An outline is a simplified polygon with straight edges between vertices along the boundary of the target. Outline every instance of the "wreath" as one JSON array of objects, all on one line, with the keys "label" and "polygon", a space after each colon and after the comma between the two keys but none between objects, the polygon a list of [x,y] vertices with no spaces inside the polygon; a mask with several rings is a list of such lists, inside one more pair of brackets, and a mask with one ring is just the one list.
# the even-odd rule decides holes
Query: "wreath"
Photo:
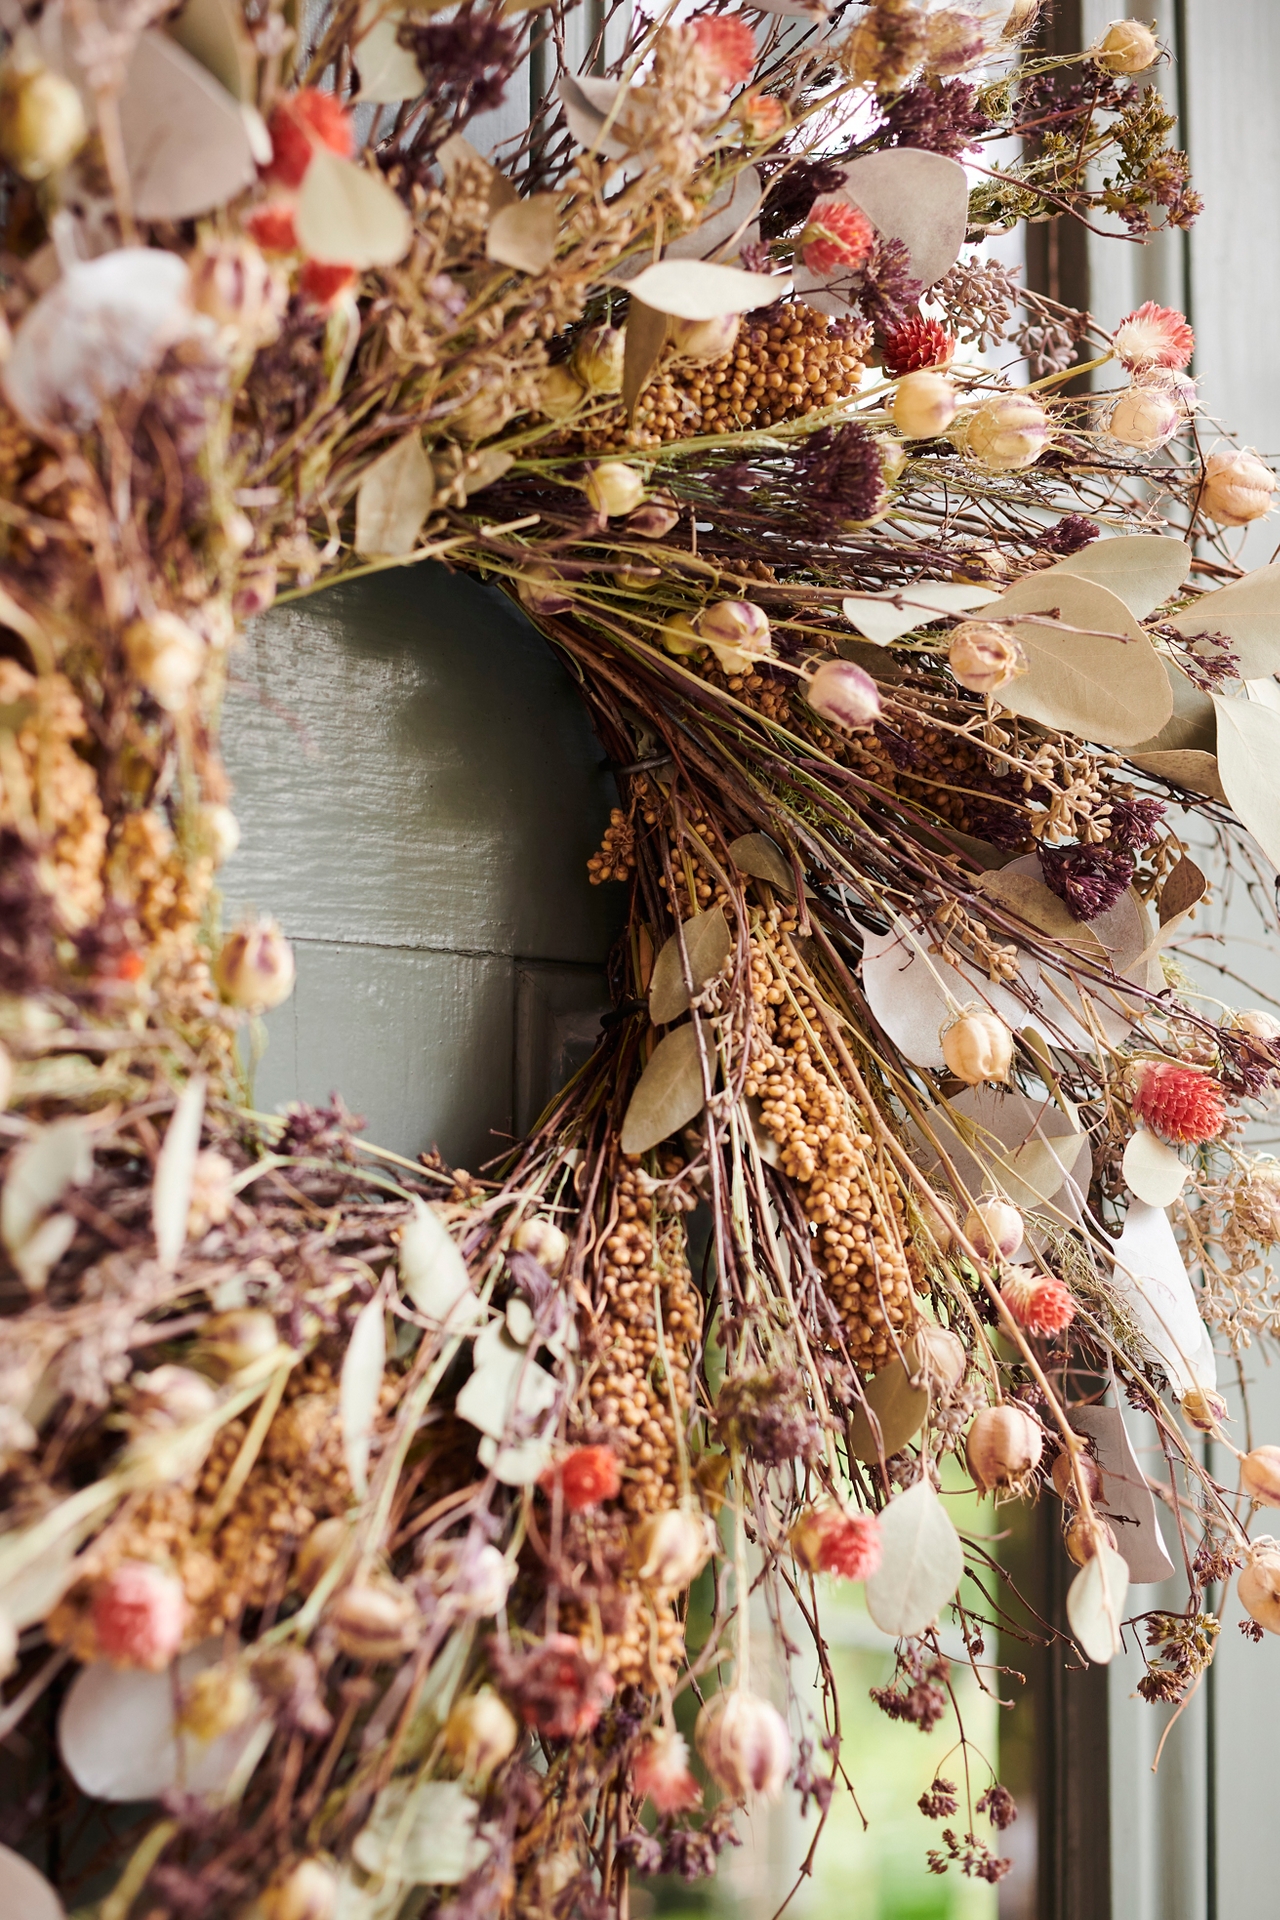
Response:
[{"label": "wreath", "polygon": [[[57,1765],[4,1831],[30,1853],[74,1800],[156,1804],[115,1842],[98,1920],[626,1914],[629,1874],[710,1874],[744,1803],[793,1790],[825,1812],[845,1770],[819,1612],[831,1580],[856,1581],[898,1661],[884,1710],[927,1725],[948,1681],[938,1622],[954,1612],[974,1661],[1000,1607],[998,1566],[948,1515],[942,1468],[1000,1499],[1057,1499],[1073,1575],[1063,1636],[1091,1663],[1145,1639],[1149,1700],[1183,1703],[1213,1657],[1216,1593],[1234,1573],[1250,1632],[1280,1631],[1280,1547],[1248,1530],[1256,1506],[1280,1505],[1280,1447],[1234,1448],[1216,1358],[1276,1333],[1280,1166],[1245,1150],[1242,1130],[1280,1086],[1280,1021],[1199,991],[1171,946],[1207,890],[1179,820],[1269,891],[1276,830],[1280,610],[1272,568],[1244,572],[1230,533],[1265,514],[1277,481],[1255,454],[1204,434],[1184,317],[1149,302],[1110,327],[1023,287],[983,242],[1026,221],[1072,218],[1131,242],[1197,213],[1144,25],[1124,20],[1072,58],[1036,50],[1034,0],[988,10],[781,0],[751,12],[592,14],[471,0],[455,10],[330,0],[306,17],[271,0],[51,0],[13,30],[0,79],[8,327],[0,433],[0,1103],[2,1286],[0,1632],[6,1738],[56,1703]],[[628,896],[598,1048],[522,1142],[476,1173],[380,1149],[343,1107],[253,1110],[259,1019],[292,989],[292,952],[270,918],[221,927],[216,872],[236,843],[217,717],[242,623],[329,583],[431,559],[501,584],[520,601],[580,686],[620,792],[590,878]],[[934,1867],[997,1880],[1011,1798],[967,1750],[965,1795],[936,1781]],[[528,65],[554,79],[525,133],[488,158],[465,135]],[[21,1853],[0,1849],[5,1912],[49,1920],[60,1898]],[[1130,1588],[1171,1571],[1155,1498],[1171,1511],[1187,1606],[1136,1612]],[[794,1660],[797,1622],[810,1629],[822,1684],[758,1678]],[[1159,1433],[1161,1474],[1136,1467],[1123,1402]],[[1210,1476],[1202,1435],[1239,1463],[1239,1488]]]}]

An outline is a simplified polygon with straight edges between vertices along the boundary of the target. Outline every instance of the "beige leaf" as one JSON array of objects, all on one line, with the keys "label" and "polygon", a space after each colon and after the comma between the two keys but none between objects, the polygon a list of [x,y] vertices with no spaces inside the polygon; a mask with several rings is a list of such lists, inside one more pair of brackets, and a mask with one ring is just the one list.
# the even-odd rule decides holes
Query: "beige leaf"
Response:
[{"label": "beige leaf", "polygon": [[406,16],[399,11],[377,14],[376,7],[366,7],[361,20],[367,22],[353,50],[361,84],[358,98],[362,103],[395,104],[417,97],[425,88],[424,77],[413,54],[399,42],[399,32]]},{"label": "beige leaf", "polygon": [[180,12],[166,23],[166,31],[186,52],[209,72],[240,103],[253,102],[257,75],[257,54],[246,26],[242,7],[234,0],[187,0]]},{"label": "beige leaf", "polygon": [[[590,76],[572,76],[564,72],[560,77],[558,86],[568,128],[573,138],[584,148],[596,150],[608,158],[621,159],[631,152],[635,143],[635,129],[626,119],[627,101],[615,112],[620,97],[626,90],[622,83]],[[620,137],[618,130],[620,121],[627,126],[627,137]]]},{"label": "beige leaf", "polygon": [[1105,1665],[1121,1650],[1120,1626],[1129,1586],[1128,1564],[1118,1552],[1100,1539],[1096,1552],[1073,1579],[1066,1598],[1067,1617],[1075,1640],[1088,1659],[1096,1664]]},{"label": "beige leaf", "polygon": [[1127,1143],[1123,1157],[1123,1173],[1130,1190],[1138,1199],[1153,1207],[1163,1208],[1172,1205],[1181,1193],[1190,1171],[1174,1149],[1144,1127],[1139,1127]]},{"label": "beige leaf", "polygon": [[257,178],[251,142],[237,99],[201,64],[161,31],[151,30],[141,34],[130,62],[119,104],[126,163],[137,217],[149,221],[187,219],[227,204]]},{"label": "beige leaf", "polygon": [[360,555],[394,557],[412,553],[434,497],[434,472],[422,446],[421,434],[415,430],[386,450],[367,470],[360,481],[356,505],[355,551]]},{"label": "beige leaf", "polygon": [[1226,794],[1222,784],[1216,755],[1191,749],[1134,753],[1130,755],[1133,765],[1159,779],[1163,779],[1214,800],[1226,802]]},{"label": "beige leaf", "polygon": [[[929,1395],[926,1388],[913,1386],[902,1360],[895,1356],[865,1387],[866,1406],[856,1406],[850,1426],[850,1444],[856,1457],[864,1462],[873,1463],[900,1451],[919,1430],[928,1411]],[[867,1407],[875,1415],[879,1430],[878,1434],[869,1417]]]},{"label": "beige leaf", "polygon": [[[718,905],[684,922],[683,934],[695,991],[699,992],[720,974],[732,951],[732,936],[722,908]],[[673,934],[664,944],[655,961],[649,992],[649,1013],[655,1025],[668,1025],[689,1009],[690,1000],[683,977],[677,936]]]},{"label": "beige leaf", "polygon": [[895,1637],[918,1634],[933,1623],[958,1588],[964,1572],[963,1548],[955,1529],[927,1476],[889,1502],[880,1516],[881,1565],[865,1584],[867,1610],[878,1628]]},{"label": "beige leaf", "polygon": [[533,195],[503,208],[492,217],[486,241],[488,259],[530,274],[542,273],[555,259],[559,230],[558,199],[553,193]]},{"label": "beige leaf", "polygon": [[359,270],[393,264],[406,254],[412,241],[412,224],[406,208],[378,174],[341,157],[317,143],[296,203],[295,226],[302,251],[318,261],[351,266]]},{"label": "beige leaf", "polygon": [[344,1459],[356,1498],[364,1499],[368,1492],[368,1463],[372,1435],[386,1361],[386,1335],[384,1307],[379,1297],[365,1304],[356,1319],[343,1360],[339,1385],[339,1403]]},{"label": "beige leaf", "polygon": [[1187,577],[1193,555],[1185,542],[1165,536],[1139,534],[1096,540],[1078,552],[1054,563],[1040,577],[1065,573],[1089,580],[1115,594],[1127,607],[1135,620],[1142,620],[1172,595]]},{"label": "beige leaf", "polygon": [[[983,612],[986,619],[1009,620],[1029,659],[1029,672],[1000,691],[1001,705],[1051,728],[1060,728],[1107,746],[1131,746],[1151,740],[1170,718],[1173,702],[1169,682],[1159,656],[1118,597],[1094,583],[1065,574],[1035,574],[1018,582]],[[1019,616],[1055,614],[1072,631]]]},{"label": "beige leaf", "polygon": [[[1172,616],[1168,624],[1185,637],[1206,633],[1225,634],[1238,661],[1241,679],[1264,678],[1280,671],[1280,562],[1261,567],[1225,587],[1196,599],[1190,606]],[[1210,658],[1215,649],[1205,649]]]},{"label": "beige leaf", "polygon": [[[939,1033],[957,1007],[975,1002],[992,1010],[1015,1031],[1032,1016],[1027,1006],[1002,984],[989,982],[985,970],[942,953],[927,953],[927,936],[920,937],[918,945],[908,938],[905,928],[891,928],[882,934],[865,935],[860,977],[873,1014],[891,1040],[916,1066],[940,1068],[945,1064]],[[1023,985],[1034,993],[1040,978],[1039,966],[1032,956],[1023,956],[1019,969]]]},{"label": "beige leaf", "polygon": [[1166,878],[1160,897],[1159,910],[1161,925],[1165,925],[1193,909],[1204,897],[1208,883],[1205,875],[1194,861],[1183,854],[1179,859]]},{"label": "beige leaf", "polygon": [[[990,587],[944,582],[919,582],[902,588],[888,590],[879,594],[851,596],[842,602],[843,615],[857,631],[877,646],[888,646],[901,637],[950,613],[967,611],[989,603]],[[899,599],[905,604],[901,609],[893,603]]]},{"label": "beige leaf", "polygon": [[666,247],[666,259],[689,258],[708,259],[730,243],[741,244],[757,214],[763,197],[761,177],[756,167],[745,167],[711,199],[698,226],[677,238]]},{"label": "beige leaf", "polygon": [[1219,747],[1219,770],[1229,806],[1275,866],[1280,867],[1280,713],[1243,698],[1212,697],[1217,714]]},{"label": "beige leaf", "polygon": [[791,899],[795,897],[795,877],[792,868],[772,840],[762,833],[752,833],[740,837],[731,843],[728,850],[732,861],[739,871],[767,882]]},{"label": "beige leaf", "polygon": [[152,1218],[159,1264],[166,1272],[173,1271],[185,1245],[193,1177],[205,1105],[206,1077],[195,1073],[179,1095],[156,1163],[152,1196]]},{"label": "beige leaf", "polygon": [[995,869],[979,875],[973,884],[977,890],[1040,932],[1095,959],[1105,960],[1108,951],[1091,927],[1075,918],[1064,903],[1037,876]]},{"label": "beige leaf", "polygon": [[703,1090],[695,1026],[687,1023],[668,1034],[655,1049],[633,1093],[622,1126],[620,1143],[623,1154],[642,1154],[694,1119],[703,1108]]},{"label": "beige leaf", "polygon": [[400,1285],[411,1302],[427,1320],[448,1325],[455,1331],[469,1327],[483,1310],[458,1247],[437,1212],[415,1195],[412,1215],[401,1232],[399,1259]]},{"label": "beige leaf", "polygon": [[43,1215],[54,1206],[69,1186],[84,1184],[93,1173],[89,1126],[79,1117],[66,1117],[35,1130],[11,1156],[0,1198],[0,1236],[11,1255],[17,1255],[36,1230]]},{"label": "beige leaf", "polygon": [[648,306],[633,295],[629,306],[624,335],[624,357],[622,399],[629,419],[633,419],[639,399],[659,361],[668,331],[668,316]]},{"label": "beige leaf", "polygon": [[674,259],[661,261],[647,268],[630,283],[631,294],[659,312],[690,321],[706,321],[767,306],[789,290],[788,277],[753,273],[712,262]]},{"label": "beige leaf", "polygon": [[52,1886],[38,1870],[19,1854],[0,1844],[0,1910],[8,1920],[64,1920],[64,1908]]},{"label": "beige leaf", "polygon": [[1167,656],[1162,656],[1162,662],[1170,688],[1172,703],[1171,715],[1157,734],[1139,744],[1138,752],[1146,753],[1192,750],[1211,756],[1216,752],[1216,722],[1212,702]]}]

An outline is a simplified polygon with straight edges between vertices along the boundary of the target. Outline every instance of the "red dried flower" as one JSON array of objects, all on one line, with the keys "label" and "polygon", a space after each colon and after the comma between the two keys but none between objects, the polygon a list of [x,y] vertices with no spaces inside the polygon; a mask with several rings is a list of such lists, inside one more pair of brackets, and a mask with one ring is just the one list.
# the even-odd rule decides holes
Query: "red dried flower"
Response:
[{"label": "red dried flower", "polygon": [[1133,1076],[1135,1115],[1159,1136],[1171,1144],[1199,1144],[1219,1136],[1225,1123],[1224,1091],[1220,1084],[1199,1070],[1159,1061],[1140,1062]]},{"label": "red dried flower", "polygon": [[552,1737],[569,1738],[592,1731],[613,1694],[614,1682],[603,1662],[590,1658],[574,1636],[557,1632],[519,1656],[496,1655],[494,1662],[501,1684],[516,1703],[525,1723]]},{"label": "red dried flower", "polygon": [[740,15],[702,16],[693,22],[697,53],[700,63],[726,86],[738,85],[747,79],[753,70],[756,59],[756,43],[753,31]]},{"label": "red dried flower", "polygon": [[303,266],[299,282],[299,289],[305,300],[317,307],[330,308],[356,284],[358,276],[355,267],[309,260]]},{"label": "red dried flower", "polygon": [[885,370],[896,378],[909,372],[946,367],[952,361],[956,343],[939,321],[916,314],[888,333],[883,342],[882,353]]},{"label": "red dried flower", "polygon": [[272,160],[262,171],[263,177],[291,188],[298,187],[305,176],[317,142],[347,159],[354,153],[355,137],[351,117],[334,94],[315,88],[305,88],[280,100],[272,112],[268,125],[272,146]]},{"label": "red dried flower", "polygon": [[297,251],[298,244],[294,222],[294,207],[292,201],[269,201],[250,211],[244,222],[246,232],[267,253],[283,253]]},{"label": "red dried flower", "polygon": [[863,1580],[874,1574],[880,1566],[882,1551],[878,1520],[874,1514],[848,1514],[835,1506],[808,1510],[802,1514],[790,1533],[790,1543],[798,1561],[810,1572],[828,1572],[849,1580]]},{"label": "red dried flower", "polygon": [[182,1586],[176,1577],[151,1562],[124,1562],[98,1585],[92,1596],[91,1620],[98,1649],[105,1658],[118,1665],[159,1670],[168,1665],[180,1649],[187,1618],[187,1604]]},{"label": "red dried flower", "polygon": [[1148,367],[1184,368],[1191,359],[1194,347],[1194,332],[1182,314],[1148,300],[1120,322],[1113,337],[1115,355],[1130,372]]},{"label": "red dried flower", "polygon": [[1028,1331],[1039,1334],[1053,1334],[1062,1331],[1074,1319],[1076,1308],[1074,1300],[1065,1283],[1056,1278],[1021,1269],[1007,1273],[1001,1284],[1001,1295],[1016,1320]]},{"label": "red dried flower", "polygon": [[660,1728],[646,1741],[632,1765],[631,1773],[632,1787],[638,1801],[648,1798],[661,1816],[689,1810],[699,1805],[702,1799],[702,1790],[691,1771],[687,1743],[678,1733]]},{"label": "red dried flower", "polygon": [[548,1493],[559,1485],[565,1505],[573,1512],[583,1511],[617,1495],[621,1487],[620,1467],[616,1454],[608,1446],[582,1446],[574,1449],[540,1475],[539,1484]]},{"label": "red dried flower", "polygon": [[839,268],[858,269],[869,259],[875,244],[875,229],[866,215],[848,201],[834,196],[816,200],[810,212],[809,222],[798,241],[804,264],[816,273],[829,273]]},{"label": "red dried flower", "polygon": [[782,100],[758,87],[741,94],[734,107],[734,114],[739,121],[747,138],[756,141],[769,139],[780,131],[785,122],[785,109]]}]

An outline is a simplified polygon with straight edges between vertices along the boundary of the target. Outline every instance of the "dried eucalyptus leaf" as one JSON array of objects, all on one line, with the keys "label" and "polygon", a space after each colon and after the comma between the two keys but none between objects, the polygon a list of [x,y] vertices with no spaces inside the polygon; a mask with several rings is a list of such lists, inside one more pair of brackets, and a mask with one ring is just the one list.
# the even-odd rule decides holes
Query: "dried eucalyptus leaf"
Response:
[{"label": "dried eucalyptus leaf", "polygon": [[668,315],[652,308],[633,296],[630,302],[624,334],[624,357],[622,399],[629,419],[633,418],[638,401],[660,359],[668,330]]},{"label": "dried eucalyptus leaf", "polygon": [[1074,1578],[1066,1596],[1067,1617],[1075,1640],[1088,1659],[1095,1664],[1106,1665],[1121,1649],[1120,1625],[1129,1587],[1129,1568],[1123,1556],[1101,1539],[1096,1552]]},{"label": "dried eucalyptus leaf", "polygon": [[1216,723],[1212,700],[1192,682],[1170,658],[1162,655],[1162,663],[1170,688],[1172,703],[1171,715],[1157,734],[1139,744],[1138,751],[1145,754],[1191,750],[1209,757],[1216,753]]},{"label": "dried eucalyptus leaf", "polygon": [[204,1112],[207,1082],[203,1074],[193,1075],[179,1096],[157,1159],[152,1192],[152,1219],[159,1262],[166,1271],[174,1270],[186,1241],[191,1192]]},{"label": "dried eucalyptus leaf", "polygon": [[629,284],[632,297],[665,314],[691,321],[707,321],[768,306],[789,290],[788,277],[745,272],[741,269],[705,261],[666,259],[648,267]]},{"label": "dried eucalyptus leaf", "polygon": [[1095,540],[1075,554],[1063,558],[1043,571],[1042,577],[1066,573],[1089,580],[1115,594],[1126,605],[1135,620],[1143,620],[1173,594],[1184,581],[1191,567],[1192,551],[1183,540],[1147,533]]},{"label": "dried eucalyptus leaf", "polygon": [[[855,1408],[850,1427],[850,1444],[856,1457],[864,1462],[873,1463],[900,1451],[920,1429],[928,1412],[929,1396],[927,1389],[913,1385],[901,1359],[895,1356],[865,1387],[866,1405]],[[875,1414],[879,1429],[878,1435],[868,1415],[867,1407]]]},{"label": "dried eucalyptus leaf", "polygon": [[[684,922],[683,935],[695,992],[699,992],[721,973],[732,951],[732,937],[722,908],[718,905]],[[682,977],[678,938],[673,934],[660,950],[654,965],[649,994],[649,1015],[655,1025],[670,1024],[689,1008],[690,999]]]},{"label": "dried eucalyptus leaf", "polygon": [[1102,1506],[1114,1529],[1132,1584],[1151,1584],[1172,1576],[1175,1568],[1165,1545],[1154,1499],[1131,1439],[1124,1412],[1118,1407],[1097,1405],[1072,1407],[1071,1426],[1091,1439],[1102,1478]]},{"label": "dried eucalyptus leaf", "polygon": [[74,1536],[67,1534],[53,1541],[37,1558],[0,1586],[0,1613],[19,1631],[44,1619],[57,1603],[76,1574]]},{"label": "dried eucalyptus leaf", "polygon": [[1178,1198],[1191,1170],[1181,1161],[1175,1149],[1144,1127],[1139,1127],[1127,1142],[1122,1161],[1124,1177],[1131,1192],[1140,1200],[1153,1207],[1162,1208],[1169,1206]]},{"label": "dried eucalyptus leaf", "polygon": [[352,1847],[353,1858],[366,1872],[399,1881],[405,1885],[456,1885],[477,1869],[487,1855],[487,1845],[476,1837],[478,1805],[459,1782],[408,1778],[394,1780],[378,1794],[368,1824],[357,1834]]},{"label": "dried eucalyptus leaf", "polygon": [[[1000,691],[1001,704],[1019,715],[1109,746],[1134,746],[1158,733],[1172,713],[1172,693],[1160,657],[1117,596],[1092,582],[1065,573],[1034,574],[1020,581],[984,610],[984,618],[1009,621],[1028,658],[1030,671]],[[1016,615],[1055,614],[1072,632]]]},{"label": "dried eucalyptus leaf", "polygon": [[1153,776],[1222,803],[1227,800],[1215,754],[1191,749],[1179,749],[1153,752],[1135,752],[1129,756],[1135,766]]},{"label": "dried eucalyptus leaf", "polygon": [[730,844],[728,851],[733,862],[739,871],[766,882],[790,898],[795,898],[795,877],[792,867],[772,840],[762,833],[756,832],[739,837]]},{"label": "dried eucalyptus leaf", "polygon": [[415,1195],[413,1202],[413,1215],[402,1230],[399,1255],[400,1285],[412,1304],[427,1319],[458,1331],[469,1327],[483,1310],[458,1248],[436,1211]]},{"label": "dried eucalyptus leaf", "polygon": [[368,1464],[372,1434],[386,1361],[385,1315],[381,1300],[376,1298],[365,1305],[357,1316],[343,1360],[339,1386],[339,1403],[344,1459],[356,1498],[364,1499],[368,1492]]},{"label": "dried eucalyptus leaf", "polygon": [[360,81],[359,101],[377,104],[396,104],[416,97],[425,89],[424,77],[413,54],[400,43],[398,35],[406,15],[397,11],[378,15],[375,8],[365,8],[362,17],[370,22],[361,33],[354,50]]},{"label": "dried eucalyptus leaf", "polygon": [[867,1610],[880,1630],[895,1637],[918,1634],[933,1623],[957,1590],[964,1572],[963,1548],[955,1530],[927,1476],[889,1502],[880,1517],[881,1565],[865,1584]]},{"label": "dried eucalyptus leaf", "polygon": [[36,1230],[43,1215],[54,1206],[69,1186],[84,1184],[92,1174],[91,1134],[85,1121],[72,1115],[36,1129],[12,1156],[0,1198],[0,1238],[11,1255],[17,1255]]},{"label": "dried eucalyptus leaf", "polygon": [[[173,1789],[200,1796],[216,1794],[227,1785],[259,1729],[253,1717],[211,1743],[175,1734],[174,1674],[93,1663],[78,1672],[64,1700],[58,1717],[58,1744],[62,1759],[79,1788],[94,1798],[118,1803],[156,1799]],[[183,1654],[177,1662],[178,1687],[187,1689],[198,1674],[221,1662],[225,1645],[220,1635]]]},{"label": "dried eucalyptus leaf", "polygon": [[867,215],[881,235],[902,240],[909,250],[911,274],[929,288],[958,260],[967,227],[969,183],[964,167],[955,161],[921,148],[899,147],[865,155],[845,167],[846,196]]},{"label": "dried eucalyptus leaf", "polygon": [[166,22],[165,31],[239,102],[253,102],[256,90],[257,54],[245,24],[244,13],[237,0],[187,0],[178,14]]},{"label": "dried eucalyptus leaf", "polygon": [[1225,635],[1239,663],[1239,677],[1245,679],[1269,677],[1280,670],[1280,561],[1252,571],[1241,579],[1195,600],[1190,606],[1173,615],[1167,624],[1186,638],[1205,633]]},{"label": "dried eucalyptus leaf", "polygon": [[695,1118],[703,1108],[703,1090],[696,1032],[692,1023],[671,1031],[656,1047],[631,1098],[621,1129],[621,1149],[624,1154],[644,1153]]},{"label": "dried eucalyptus leaf", "polygon": [[25,1858],[0,1844],[0,1911],[7,1920],[65,1920],[65,1910],[52,1886]]},{"label": "dried eucalyptus leaf", "polygon": [[731,183],[716,194],[705,209],[700,225],[671,242],[665,250],[665,259],[692,258],[707,259],[731,242],[739,244],[750,236],[749,231],[764,197],[759,169],[748,166],[735,175]]},{"label": "dried eucalyptus leaf", "polygon": [[[944,582],[921,582],[877,594],[850,596],[841,603],[844,616],[856,630],[876,646],[887,647],[905,635],[948,614],[970,610],[989,603],[990,587]],[[899,599],[905,603],[901,609],[893,603]]]},{"label": "dried eucalyptus leaf", "polygon": [[1280,868],[1280,714],[1252,700],[1212,696],[1217,716],[1219,748],[1219,770],[1229,806],[1273,864]]},{"label": "dried eucalyptus leaf", "polygon": [[476,1343],[475,1369],[457,1397],[455,1405],[459,1416],[496,1441],[502,1441],[516,1416],[530,1424],[554,1407],[559,1393],[555,1379],[543,1368],[534,1363],[527,1350],[514,1344],[506,1336],[503,1321],[496,1321]]},{"label": "dried eucalyptus leaf", "polygon": [[412,224],[408,210],[378,174],[337,155],[321,143],[316,143],[296,202],[295,225],[301,250],[319,262],[349,265],[359,270],[393,264],[406,255],[412,240]]},{"label": "dried eucalyptus leaf", "polygon": [[496,213],[491,219],[486,240],[486,253],[490,260],[532,274],[543,273],[555,258],[559,233],[558,196],[545,192],[517,200]]},{"label": "dried eucalyptus leaf", "polygon": [[1048,937],[1098,960],[1107,959],[1107,948],[1091,927],[1075,918],[1065,904],[1037,876],[1003,869],[985,872],[977,877],[974,883],[976,890]]},{"label": "dried eucalyptus leaf", "polygon": [[415,430],[396,442],[374,461],[361,478],[356,504],[355,551],[362,556],[401,557],[412,552],[433,502],[435,489],[434,470],[424,451],[420,433]]},{"label": "dried eucalyptus leaf", "polygon": [[1129,1205],[1121,1235],[1114,1247],[1113,1287],[1180,1396],[1194,1386],[1212,1389],[1216,1384],[1216,1356],[1167,1213],[1135,1198]]},{"label": "dried eucalyptus leaf", "polygon": [[147,221],[187,219],[225,205],[258,177],[251,142],[238,101],[210,72],[164,33],[151,29],[140,36],[128,69],[119,105],[125,157],[137,217]]},{"label": "dried eucalyptus leaf", "polygon": [[1193,860],[1183,854],[1168,875],[1160,894],[1159,913],[1162,927],[1189,912],[1204,898],[1208,883],[1204,873]]},{"label": "dried eucalyptus leaf", "polygon": [[[560,75],[558,86],[567,126],[573,138],[584,148],[597,150],[607,158],[623,159],[631,149],[629,142],[619,137],[616,131],[619,116],[612,111],[623,88],[622,83],[588,76]],[[603,133],[607,123],[610,131]]]}]

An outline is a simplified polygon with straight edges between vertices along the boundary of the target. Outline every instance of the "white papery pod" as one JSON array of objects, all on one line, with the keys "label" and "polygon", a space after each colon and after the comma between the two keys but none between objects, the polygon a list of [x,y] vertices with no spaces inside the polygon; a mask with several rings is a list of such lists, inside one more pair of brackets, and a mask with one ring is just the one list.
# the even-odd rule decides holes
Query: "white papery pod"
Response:
[{"label": "white papery pod", "polygon": [[65,1920],[65,1911],[55,1891],[42,1874],[21,1856],[7,1847],[0,1845],[0,1912],[6,1920]]},{"label": "white papery pod", "polygon": [[339,1402],[345,1463],[357,1498],[363,1499],[368,1491],[368,1458],[386,1360],[385,1312],[380,1298],[368,1302],[356,1318],[342,1366],[339,1389]]}]

